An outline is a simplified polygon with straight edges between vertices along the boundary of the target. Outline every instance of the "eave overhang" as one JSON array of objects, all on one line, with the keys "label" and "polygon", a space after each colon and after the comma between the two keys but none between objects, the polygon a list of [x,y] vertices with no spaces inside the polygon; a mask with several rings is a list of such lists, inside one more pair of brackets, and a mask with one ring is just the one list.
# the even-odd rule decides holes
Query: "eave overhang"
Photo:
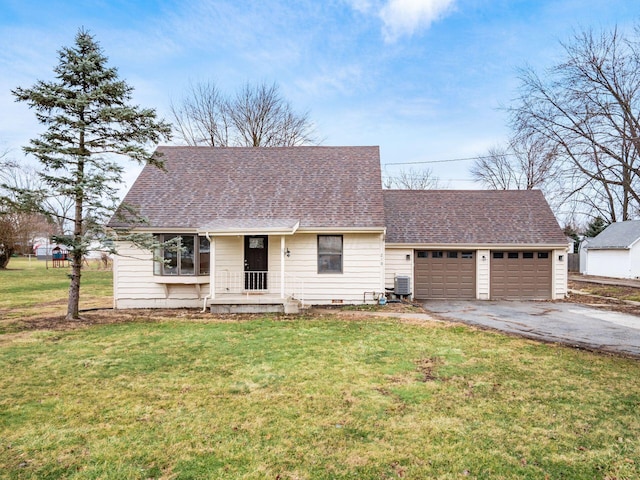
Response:
[{"label": "eave overhang", "polygon": [[197,234],[208,236],[228,236],[251,235],[293,235],[298,230],[300,223],[298,220],[286,219],[230,219],[213,222],[197,229]]}]

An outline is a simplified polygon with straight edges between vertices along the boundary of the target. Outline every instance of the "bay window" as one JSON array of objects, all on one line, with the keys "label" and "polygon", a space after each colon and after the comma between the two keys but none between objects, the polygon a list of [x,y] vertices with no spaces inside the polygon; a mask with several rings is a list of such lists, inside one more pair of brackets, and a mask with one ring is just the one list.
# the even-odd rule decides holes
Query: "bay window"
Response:
[{"label": "bay window", "polygon": [[210,249],[209,242],[206,238],[195,235],[161,234],[154,235],[160,246],[155,256],[154,267],[154,274],[166,276],[181,276],[208,275],[210,270],[209,267]]}]

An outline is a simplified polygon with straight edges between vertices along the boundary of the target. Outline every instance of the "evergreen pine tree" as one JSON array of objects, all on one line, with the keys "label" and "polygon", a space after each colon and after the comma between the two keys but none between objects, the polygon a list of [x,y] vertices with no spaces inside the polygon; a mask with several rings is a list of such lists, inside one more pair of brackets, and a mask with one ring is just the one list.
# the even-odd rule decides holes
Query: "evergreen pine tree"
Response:
[{"label": "evergreen pine tree", "polygon": [[595,237],[605,229],[608,225],[602,217],[598,216],[591,221],[587,227],[585,234],[584,232],[585,237]]},{"label": "evergreen pine tree", "polygon": [[[16,88],[12,92],[18,101],[25,102],[35,110],[38,121],[48,128],[37,138],[32,139],[24,151],[35,156],[43,167],[40,174],[47,188],[46,195],[70,197],[74,203],[73,214],[67,219],[73,226],[71,236],[55,239],[68,247],[72,268],[68,302],[67,319],[78,319],[82,261],[92,241],[101,236],[104,223],[115,210],[116,188],[122,181],[123,167],[117,162],[123,157],[141,163],[148,162],[161,167],[161,159],[152,157],[152,145],[170,138],[171,125],[161,119],[157,119],[155,110],[130,104],[133,88],[118,78],[117,69],[109,66],[100,46],[87,31],[79,29],[73,47],[64,47],[59,52],[59,63],[55,68],[55,82],[38,81],[31,89]],[[23,197],[31,201],[44,192],[23,192]],[[38,202],[38,208],[44,213],[54,216],[57,212],[43,211],[44,207]]]}]

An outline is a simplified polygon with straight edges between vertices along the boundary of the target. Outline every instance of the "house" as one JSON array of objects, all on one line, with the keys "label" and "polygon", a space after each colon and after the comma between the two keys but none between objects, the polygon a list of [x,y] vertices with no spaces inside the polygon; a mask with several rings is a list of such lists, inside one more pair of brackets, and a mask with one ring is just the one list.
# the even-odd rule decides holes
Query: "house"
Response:
[{"label": "house", "polygon": [[[114,301],[117,308],[146,307],[192,307],[200,305],[242,305],[252,302],[282,308],[283,300],[290,297],[313,304],[362,303],[365,292],[384,292],[384,209],[382,200],[379,152],[378,147],[308,147],[252,148],[159,147],[166,171],[146,165],[123,201],[137,207],[150,225],[137,230],[155,234],[164,242],[180,237],[183,246],[180,256],[168,249],[160,253],[166,263],[153,262],[152,253],[139,251],[131,244],[118,245],[121,255],[114,261]],[[127,225],[113,219],[109,225],[116,229]]]},{"label": "house", "polygon": [[603,276],[621,278],[640,278],[640,220],[612,223],[594,238],[590,238],[585,248],[581,252],[586,252],[586,261],[584,273],[588,275]]},{"label": "house", "polygon": [[352,304],[373,302],[393,287],[396,277],[408,278],[413,298],[562,298],[566,293],[566,241],[542,194],[537,191],[383,191],[378,147],[283,147],[259,148],[158,147],[166,170],[146,166],[123,201],[137,208],[147,223],[134,225],[114,217],[109,224],[112,229],[129,228],[154,234],[160,242],[179,243],[180,249],[168,247],[153,254],[126,242],[119,242],[119,255],[114,261],[114,303],[116,308],[145,308],[208,307],[215,311],[294,310],[300,304]]}]

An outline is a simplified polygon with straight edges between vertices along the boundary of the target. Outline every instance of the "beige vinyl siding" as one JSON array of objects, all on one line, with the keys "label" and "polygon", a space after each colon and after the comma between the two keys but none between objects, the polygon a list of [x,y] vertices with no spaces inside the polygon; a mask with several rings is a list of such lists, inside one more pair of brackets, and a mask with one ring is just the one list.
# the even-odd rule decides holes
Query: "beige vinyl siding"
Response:
[{"label": "beige vinyl siding", "polygon": [[[553,299],[562,299],[566,297],[568,292],[568,255],[566,250],[559,249],[552,251],[553,257]],[[562,255],[562,260],[559,259]]]},{"label": "beige vinyl siding", "polygon": [[[286,238],[286,246],[291,252],[290,257],[285,257],[285,270],[287,274],[294,276],[304,283],[304,299],[306,304],[330,304],[335,302],[352,303],[362,303],[364,292],[383,293],[384,277],[384,249],[381,234],[343,234],[343,271],[339,274],[317,273],[317,234],[309,234],[303,233]],[[371,300],[372,296],[368,294],[367,299]],[[273,250],[279,251],[279,245]],[[340,235],[340,232],[330,233]],[[277,253],[273,251],[270,255]]]},{"label": "beige vinyl siding", "polygon": [[[285,247],[291,252],[290,257],[284,257],[287,283],[292,277],[303,285],[304,304],[362,303],[364,293],[368,291],[367,300],[373,301],[372,292],[384,293],[384,246],[381,234],[363,234],[353,233],[343,234],[343,272],[339,274],[319,274],[317,268],[317,234],[305,233],[285,237]],[[202,298],[209,293],[209,283],[181,284],[181,280],[188,282],[205,282],[201,277],[158,277],[153,275],[152,253],[142,251],[129,244],[119,244],[121,254],[114,263],[114,305],[118,308],[153,308],[202,307]],[[216,297],[226,293],[240,293],[243,289],[242,277],[244,269],[244,236],[215,237],[215,247]],[[280,294],[281,235],[269,236],[269,255],[268,265],[270,276],[268,292],[272,294]],[[227,282],[224,278],[235,278],[235,282]]]},{"label": "beige vinyl siding", "polygon": [[477,299],[488,300],[490,295],[490,252],[489,250],[477,250],[476,255],[476,283]]},{"label": "beige vinyl siding", "polygon": [[[412,248],[387,248],[385,251],[385,288],[394,288],[394,280],[396,276],[407,276],[411,278],[411,283],[413,286],[413,273],[414,251]],[[407,260],[407,255],[409,255],[409,260]]]},{"label": "beige vinyl siding", "polygon": [[227,293],[241,293],[243,284],[240,277],[244,271],[244,237],[240,236],[233,236],[215,237],[215,291],[216,295]]},{"label": "beige vinyl siding", "polygon": [[[152,255],[150,252],[142,250],[129,243],[119,242],[117,246],[118,255],[115,256],[114,263],[114,300],[116,308],[123,308],[121,303],[128,300],[151,299],[158,299],[165,298],[164,287],[160,284],[156,284],[153,280],[153,268]],[[129,301],[126,308],[132,308]]]},{"label": "beige vinyl siding", "polygon": [[151,252],[142,250],[127,242],[118,242],[117,246],[118,252],[114,260],[114,308],[166,308],[201,307],[202,299],[209,291],[209,283],[192,283],[196,282],[207,282],[208,278],[198,277],[187,277],[190,284],[170,283],[164,283],[160,280],[180,282],[178,277],[167,278],[154,276],[153,271],[153,258]]}]

